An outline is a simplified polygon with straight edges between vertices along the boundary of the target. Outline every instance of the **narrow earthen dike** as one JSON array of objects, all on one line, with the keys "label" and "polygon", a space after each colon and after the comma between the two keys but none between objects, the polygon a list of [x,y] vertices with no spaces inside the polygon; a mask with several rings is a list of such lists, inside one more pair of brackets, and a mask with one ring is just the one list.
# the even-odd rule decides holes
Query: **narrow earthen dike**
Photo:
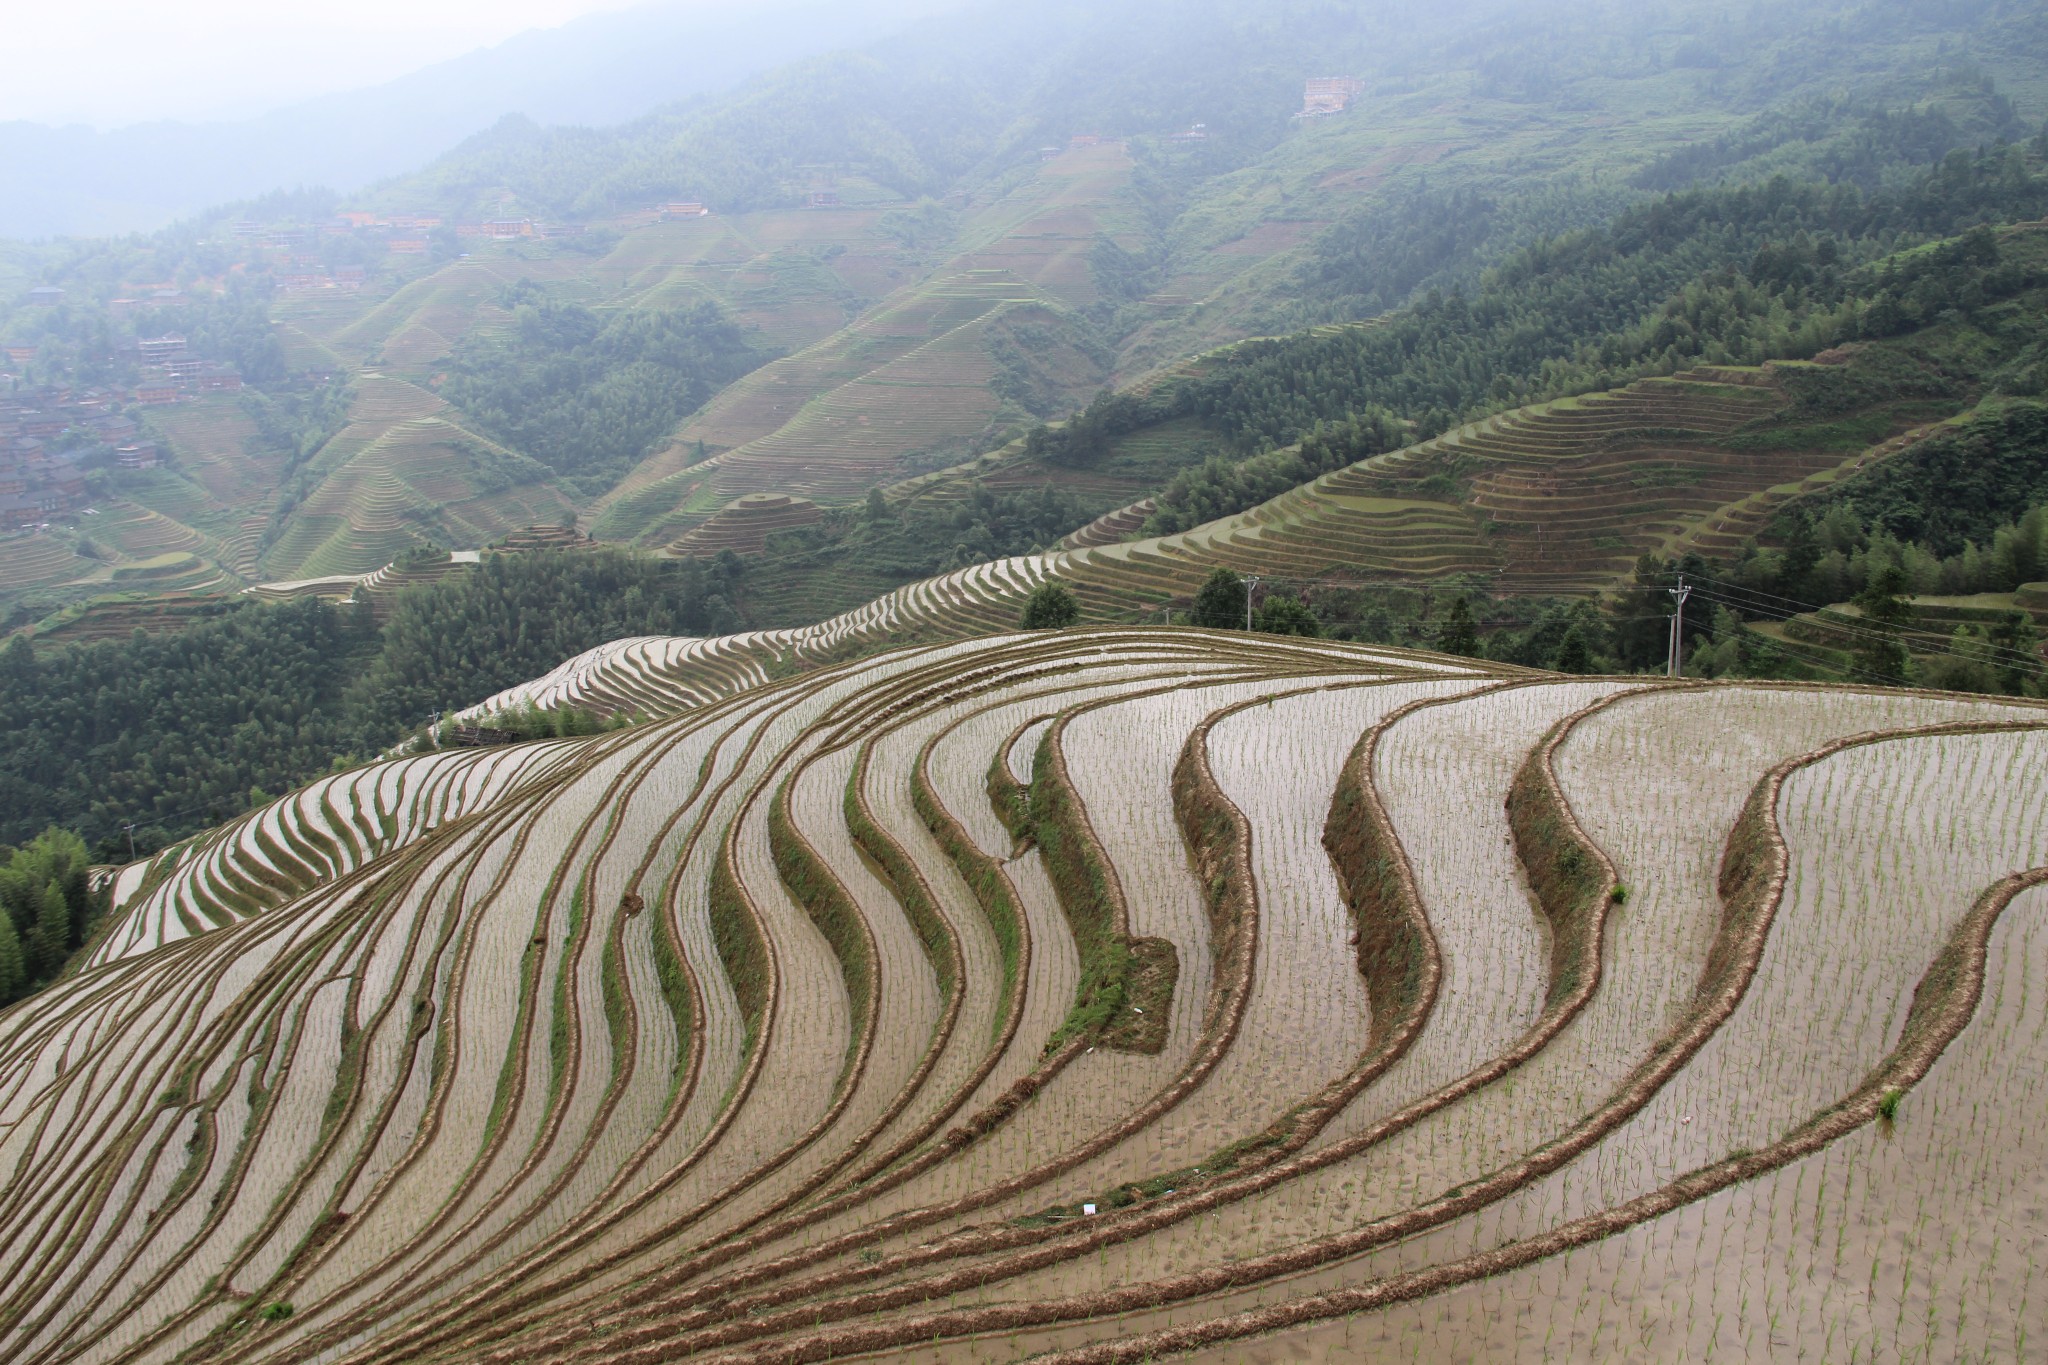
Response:
[{"label": "narrow earthen dike", "polygon": [[[1722,919],[1689,1008],[1606,1101],[1551,1143],[1476,1183],[1355,1230],[1277,1253],[1097,1294],[926,1314],[757,1345],[727,1360],[807,1362],[946,1337],[1006,1332],[1153,1309],[1308,1271],[1438,1227],[1501,1199],[1565,1166],[1635,1114],[1694,1057],[1737,1006],[1752,979],[1783,891],[1788,858],[1776,815],[1777,795],[1791,772],[1858,745],[1929,734],[1990,732],[2028,727],[1997,723],[1948,725],[1854,736],[1784,761],[1760,781],[1727,839],[1720,879]],[[1631,694],[1621,693],[1594,703],[1557,724],[1526,760],[1508,798],[1519,851],[1555,933],[1553,961],[1575,976],[1563,990],[1553,981],[1551,1015],[1581,1007],[1598,985],[1598,938],[1614,883],[1612,865],[1580,829],[1555,779],[1554,756],[1574,724]],[[1551,1233],[1559,1251],[1631,1225],[1806,1153],[1875,1117],[1882,1090],[1917,1079],[1974,1011],[1988,921],[1976,929],[1975,963],[1952,943],[1923,982],[1901,1050],[1843,1104],[1765,1151],[1712,1166],[1651,1196]],[[1416,1297],[1551,1255],[1534,1240],[1410,1276],[1047,1357],[1071,1365],[1152,1360],[1162,1355]],[[2048,877],[2044,869],[2000,884],[1973,913],[1970,925],[2025,887]],[[930,1287],[952,1293],[1015,1272],[985,1265],[976,1280]],[[1929,981],[1948,982],[1968,992],[1967,1001],[1939,1004]],[[1113,1239],[1106,1227],[1062,1249],[1070,1257]],[[606,1350],[605,1360],[652,1361],[652,1354]],[[1894,1066],[1912,1043],[1919,1070]],[[1359,1138],[1384,1139],[1377,1126]]]}]

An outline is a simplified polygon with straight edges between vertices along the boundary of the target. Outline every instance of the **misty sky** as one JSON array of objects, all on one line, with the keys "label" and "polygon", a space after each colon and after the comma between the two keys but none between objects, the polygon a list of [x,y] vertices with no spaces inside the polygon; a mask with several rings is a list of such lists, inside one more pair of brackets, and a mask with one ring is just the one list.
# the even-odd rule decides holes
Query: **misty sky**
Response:
[{"label": "misty sky", "polygon": [[[0,81],[0,119],[56,123],[80,122],[103,128],[161,118],[200,119],[257,113],[307,97],[379,83],[429,64],[496,43],[527,29],[557,25],[584,14],[629,8],[631,0],[186,0],[12,0],[3,23],[7,71]],[[708,8],[728,8],[705,0],[689,0]]]}]

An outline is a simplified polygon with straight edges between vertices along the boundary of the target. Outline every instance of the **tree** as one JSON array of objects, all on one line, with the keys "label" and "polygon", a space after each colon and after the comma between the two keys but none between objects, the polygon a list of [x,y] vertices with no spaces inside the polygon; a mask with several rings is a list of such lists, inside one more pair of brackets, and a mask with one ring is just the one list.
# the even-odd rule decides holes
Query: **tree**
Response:
[{"label": "tree", "polygon": [[1441,652],[1475,658],[1478,653],[1476,629],[1467,598],[1461,595],[1453,600],[1438,636],[1437,646]]},{"label": "tree", "polygon": [[1213,571],[1197,593],[1193,605],[1192,619],[1194,625],[1215,629],[1241,629],[1245,626],[1248,591],[1244,582],[1233,570],[1219,566]]},{"label": "tree", "polygon": [[1059,629],[1073,625],[1079,620],[1080,610],[1078,602],[1069,588],[1059,580],[1048,580],[1032,592],[1022,612],[1021,625],[1024,629]]},{"label": "tree", "polygon": [[44,981],[53,978],[62,967],[72,945],[72,912],[59,882],[52,880],[44,885],[37,898],[34,923],[28,936],[36,976]]},{"label": "tree", "polygon": [[54,977],[88,932],[91,907],[87,876],[88,856],[83,840],[68,831],[52,828],[7,855],[0,873],[0,979],[0,1002],[14,998]]},{"label": "tree", "polygon": [[1560,643],[1553,666],[1557,672],[1582,674],[1593,671],[1590,649],[1583,626],[1575,624],[1568,629]]},{"label": "tree", "polygon": [[1901,628],[1911,620],[1911,607],[1900,595],[1907,583],[1903,570],[1895,564],[1888,564],[1871,575],[1868,585],[1855,599],[1866,632],[1856,650],[1857,669],[1870,680],[1893,685],[1904,685],[1908,679],[1910,659],[1900,637]]},{"label": "tree", "polygon": [[0,912],[0,1006],[18,999],[27,983],[27,975],[22,946],[11,916]]},{"label": "tree", "polygon": [[2000,664],[2000,688],[2010,695],[2027,695],[2028,684],[2039,679],[2038,665],[2041,658],[2037,633],[2029,616],[2022,611],[2007,612],[1989,631],[1988,639]]},{"label": "tree", "polygon": [[1309,607],[1296,597],[1278,594],[1270,597],[1256,610],[1254,628],[1261,633],[1300,636],[1313,638],[1322,635],[1321,623]]}]

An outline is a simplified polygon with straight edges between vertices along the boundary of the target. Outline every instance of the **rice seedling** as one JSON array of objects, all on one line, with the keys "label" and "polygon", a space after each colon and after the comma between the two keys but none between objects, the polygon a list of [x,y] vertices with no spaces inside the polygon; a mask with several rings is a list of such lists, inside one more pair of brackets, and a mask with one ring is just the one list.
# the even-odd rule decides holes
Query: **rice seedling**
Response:
[{"label": "rice seedling", "polygon": [[[1285,1348],[1417,1358],[1627,1355],[2001,1356],[2041,1338],[2040,1227],[2020,1195],[2048,1152],[2032,1127],[2048,1065],[2044,713],[2035,706],[1851,689],[1550,679],[1381,649],[1178,631],[1070,631],[916,647],[782,676],[783,665],[952,600],[943,581],[811,636],[620,642],[564,666],[520,695],[636,708],[654,719],[590,739],[403,755],[328,779],[116,876],[117,916],[91,967],[0,1017],[0,1347],[13,1360],[623,1360],[658,1355],[1123,1360],[1242,1350],[1244,1338],[1286,1330]],[[962,581],[984,595],[1035,582],[1030,563]]]}]

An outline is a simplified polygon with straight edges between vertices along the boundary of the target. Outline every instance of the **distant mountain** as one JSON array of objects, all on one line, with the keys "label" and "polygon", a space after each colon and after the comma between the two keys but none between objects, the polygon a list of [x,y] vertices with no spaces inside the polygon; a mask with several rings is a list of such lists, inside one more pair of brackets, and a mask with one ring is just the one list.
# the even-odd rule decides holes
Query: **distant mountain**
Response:
[{"label": "distant mountain", "polygon": [[213,123],[155,122],[106,131],[12,121],[0,127],[0,236],[20,238],[145,232],[214,204],[246,198],[277,188],[320,184],[346,191],[418,166],[512,113],[542,125],[618,123],[680,100],[721,91],[763,70],[885,34],[906,20],[955,7],[954,0],[879,0],[854,6],[818,0],[766,0],[718,13],[663,2],[531,32],[378,86],[314,99],[257,118]]}]

